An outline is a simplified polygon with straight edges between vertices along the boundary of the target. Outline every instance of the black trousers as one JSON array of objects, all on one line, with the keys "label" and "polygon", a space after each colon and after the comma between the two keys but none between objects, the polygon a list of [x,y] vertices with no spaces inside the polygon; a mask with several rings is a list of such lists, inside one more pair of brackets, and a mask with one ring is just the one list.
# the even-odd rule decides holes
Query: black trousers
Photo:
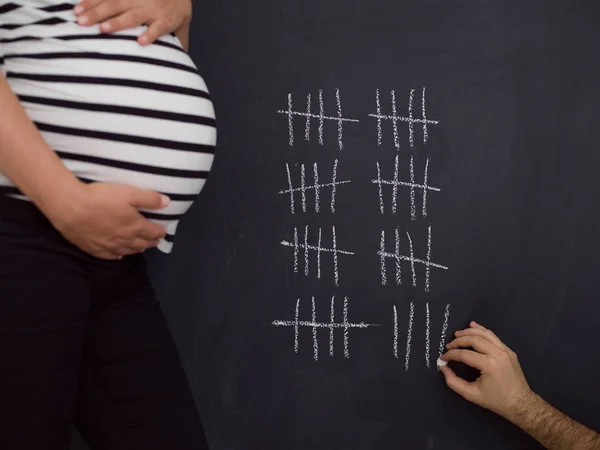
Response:
[{"label": "black trousers", "polygon": [[73,422],[93,450],[204,450],[207,446],[195,403],[176,348],[149,278],[143,253],[129,255],[118,261],[102,260],[86,253],[62,237],[34,205],[17,199],[11,199],[0,193],[0,450],[68,450]]}]

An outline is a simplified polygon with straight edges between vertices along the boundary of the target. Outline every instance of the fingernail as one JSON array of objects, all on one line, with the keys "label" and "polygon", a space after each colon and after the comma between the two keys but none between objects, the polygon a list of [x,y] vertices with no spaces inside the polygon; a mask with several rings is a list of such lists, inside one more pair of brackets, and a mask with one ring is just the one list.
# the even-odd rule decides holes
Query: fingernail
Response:
[{"label": "fingernail", "polygon": [[145,35],[141,36],[140,39],[141,43],[146,44],[148,41],[148,37]]},{"label": "fingernail", "polygon": [[77,15],[83,12],[84,11],[84,7],[81,5],[77,5],[73,10],[76,15]]},{"label": "fingernail", "polygon": [[80,16],[77,21],[80,25],[84,25],[88,23],[89,21],[88,17],[86,16]]},{"label": "fingernail", "polygon": [[103,31],[109,31],[111,28],[111,24],[109,22],[105,22],[100,25],[102,26],[100,26]]},{"label": "fingernail", "polygon": [[161,205],[162,207],[166,207],[170,202],[171,201],[169,197],[161,194]]}]

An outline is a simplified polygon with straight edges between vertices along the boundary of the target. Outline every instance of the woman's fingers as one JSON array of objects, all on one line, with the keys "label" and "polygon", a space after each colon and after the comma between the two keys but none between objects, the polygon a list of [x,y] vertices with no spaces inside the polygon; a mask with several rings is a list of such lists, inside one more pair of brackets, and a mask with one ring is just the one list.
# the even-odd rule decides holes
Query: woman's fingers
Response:
[{"label": "woman's fingers", "polygon": [[156,20],[148,25],[147,30],[138,37],[138,43],[145,45],[149,44],[155,41],[161,36],[168,33],[172,32],[172,26],[167,22],[163,20]]}]

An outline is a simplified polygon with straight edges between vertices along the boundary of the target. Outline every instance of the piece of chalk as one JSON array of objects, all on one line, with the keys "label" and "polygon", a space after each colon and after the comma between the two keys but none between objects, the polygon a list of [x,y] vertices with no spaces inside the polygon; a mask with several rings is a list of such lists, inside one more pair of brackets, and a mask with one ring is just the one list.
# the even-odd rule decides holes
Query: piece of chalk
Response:
[{"label": "piece of chalk", "polygon": [[442,360],[439,357],[437,360],[437,366],[439,367],[443,366],[447,366],[448,364],[447,362]]}]

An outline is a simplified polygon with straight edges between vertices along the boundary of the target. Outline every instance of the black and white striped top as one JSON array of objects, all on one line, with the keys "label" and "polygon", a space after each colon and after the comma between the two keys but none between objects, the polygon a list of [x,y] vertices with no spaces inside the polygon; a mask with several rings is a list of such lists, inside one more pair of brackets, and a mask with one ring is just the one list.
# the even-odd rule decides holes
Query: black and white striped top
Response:
[{"label": "black and white striped top", "polygon": [[[135,39],[145,30],[145,26],[108,34],[101,33],[98,25],[87,27],[78,25],[72,9],[78,0],[0,0],[0,68],[28,114],[48,144],[59,156],[67,168],[83,182],[99,181],[126,184],[167,194],[172,200],[169,206],[161,210],[140,210],[145,217],[164,226],[168,233],[157,248],[166,253],[171,252],[177,225],[203,187],[213,162],[216,134],[214,109],[205,84],[196,67],[174,34],[165,35],[149,46],[140,46]],[[0,171],[0,194],[27,201],[31,201],[5,176]]]}]

